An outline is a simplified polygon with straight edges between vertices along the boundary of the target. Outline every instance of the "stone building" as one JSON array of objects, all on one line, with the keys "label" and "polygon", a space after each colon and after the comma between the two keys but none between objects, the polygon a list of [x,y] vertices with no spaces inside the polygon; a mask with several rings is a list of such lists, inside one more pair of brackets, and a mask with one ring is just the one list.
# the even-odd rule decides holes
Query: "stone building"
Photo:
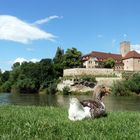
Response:
[{"label": "stone building", "polygon": [[132,51],[128,52],[125,56],[125,57],[122,58],[124,65],[124,71],[140,71],[140,54],[138,52],[134,51]]},{"label": "stone building", "polygon": [[115,65],[114,69],[118,71],[140,71],[140,54],[138,52],[134,51],[130,51],[131,47],[130,46],[130,42],[126,41],[124,41],[120,43],[120,54],[115,54],[103,52],[92,51],[90,54],[85,55],[82,57],[83,65],[86,68],[102,68],[102,63],[103,61],[109,59],[107,58],[111,58],[115,60]]},{"label": "stone building", "polygon": [[91,53],[82,57],[83,65],[84,67],[89,68],[102,68],[102,62],[107,59],[110,58],[114,59],[116,64],[121,64],[122,62],[122,56],[119,54],[115,54],[102,52],[92,51]]}]

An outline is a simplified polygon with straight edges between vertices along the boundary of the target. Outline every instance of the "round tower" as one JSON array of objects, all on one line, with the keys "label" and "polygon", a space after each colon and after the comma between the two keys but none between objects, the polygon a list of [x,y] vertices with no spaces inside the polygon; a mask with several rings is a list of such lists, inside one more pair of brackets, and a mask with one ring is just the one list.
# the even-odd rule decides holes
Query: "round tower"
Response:
[{"label": "round tower", "polygon": [[120,52],[123,58],[130,50],[130,42],[128,41],[124,41],[120,43]]}]

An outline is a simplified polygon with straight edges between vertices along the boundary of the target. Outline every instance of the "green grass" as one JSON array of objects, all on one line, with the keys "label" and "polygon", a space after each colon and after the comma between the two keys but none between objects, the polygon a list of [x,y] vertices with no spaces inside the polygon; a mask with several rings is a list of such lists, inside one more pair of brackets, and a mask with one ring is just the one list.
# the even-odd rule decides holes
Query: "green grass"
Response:
[{"label": "green grass", "polygon": [[89,119],[81,121],[73,122],[71,122],[68,118],[67,110],[63,108],[47,107],[42,107],[28,106],[22,107],[24,106],[0,106],[0,140],[58,140],[72,140],[127,140],[139,140],[140,138],[140,113],[138,112],[112,112],[108,114],[108,117],[96,119]]}]

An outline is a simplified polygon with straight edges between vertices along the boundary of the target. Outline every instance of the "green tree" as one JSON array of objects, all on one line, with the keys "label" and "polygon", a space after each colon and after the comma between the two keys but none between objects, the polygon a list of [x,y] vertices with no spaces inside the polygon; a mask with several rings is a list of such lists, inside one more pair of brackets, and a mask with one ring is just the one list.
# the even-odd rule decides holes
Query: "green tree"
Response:
[{"label": "green tree", "polygon": [[10,75],[10,71],[4,71],[6,72],[2,73],[1,78],[1,82],[3,83],[7,81],[8,81]]},{"label": "green tree", "polygon": [[64,69],[63,62],[64,54],[64,50],[59,47],[58,46],[54,59],[53,60],[54,64],[54,68],[56,77],[62,77],[63,75],[63,67]]},{"label": "green tree", "polygon": [[2,79],[1,81],[2,73],[1,68],[0,70],[0,87],[2,84]]},{"label": "green tree", "polygon": [[53,65],[52,59],[42,59],[40,62],[40,79],[41,85],[43,88],[48,87],[50,83],[52,83],[55,78],[55,73]]},{"label": "green tree", "polygon": [[54,64],[61,64],[63,60],[64,52],[64,50],[59,47],[58,46],[54,59],[53,60]]},{"label": "green tree", "polygon": [[82,65],[81,59],[82,53],[75,48],[71,48],[73,49],[67,49],[67,50],[64,56],[64,60],[63,63],[65,68],[72,68],[81,67]]},{"label": "green tree", "polygon": [[19,68],[20,67],[20,63],[18,62],[17,62],[13,64],[12,68],[13,70]]},{"label": "green tree", "polygon": [[0,89],[2,90],[0,91],[7,92],[11,92],[11,88],[12,84],[10,81],[5,81],[7,82],[3,83]]},{"label": "green tree", "polygon": [[38,91],[37,87],[36,86],[34,81],[28,78],[26,78],[22,80],[18,80],[16,83],[16,84],[13,85],[13,89],[18,92],[21,93],[37,93]]},{"label": "green tree", "polygon": [[105,60],[104,63],[104,67],[107,68],[113,68],[115,64],[115,60],[113,58],[109,58]]},{"label": "green tree", "polygon": [[21,70],[19,61],[18,63],[17,61],[16,63],[14,63],[12,67],[12,71],[10,72],[9,81],[13,84],[18,80]]},{"label": "green tree", "polygon": [[64,50],[59,47],[58,46],[54,59],[53,60],[54,64],[54,68],[56,77],[62,77],[63,75],[63,67],[64,69],[63,62],[64,54]]}]

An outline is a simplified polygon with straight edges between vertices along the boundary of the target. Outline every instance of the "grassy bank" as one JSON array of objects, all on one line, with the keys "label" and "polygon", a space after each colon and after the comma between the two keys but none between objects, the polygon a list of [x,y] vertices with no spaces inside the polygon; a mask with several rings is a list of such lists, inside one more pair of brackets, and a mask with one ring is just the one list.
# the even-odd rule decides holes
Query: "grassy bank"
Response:
[{"label": "grassy bank", "polygon": [[82,140],[126,140],[136,140],[140,138],[140,113],[138,112],[113,112],[108,114],[108,117],[104,118],[97,119],[91,120],[92,119],[75,122],[72,122],[68,120],[67,115],[67,110],[63,108],[45,107],[32,107],[10,106],[0,106],[0,139],[3,140],[23,140],[27,139],[32,140],[54,140],[56,139],[61,140],[65,139]]}]

